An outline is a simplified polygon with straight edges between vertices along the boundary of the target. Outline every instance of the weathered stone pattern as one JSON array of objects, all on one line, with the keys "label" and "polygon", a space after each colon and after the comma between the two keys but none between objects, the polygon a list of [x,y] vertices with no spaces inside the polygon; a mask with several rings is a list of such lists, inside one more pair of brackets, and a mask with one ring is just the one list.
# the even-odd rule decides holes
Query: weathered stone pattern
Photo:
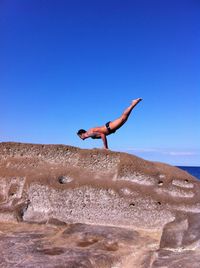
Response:
[{"label": "weathered stone pattern", "polygon": [[[0,222],[1,248],[3,253],[0,259],[3,267],[36,267],[40,262],[40,267],[120,267],[124,268],[135,267],[184,267],[189,268],[198,267],[200,259],[199,254],[200,212],[200,184],[198,180],[184,171],[166,164],[148,161],[128,154],[99,149],[87,150],[61,145],[45,145],[14,143],[0,143]],[[12,250],[14,259],[8,257]],[[21,263],[16,257],[21,254]],[[192,256],[192,261],[188,259]]]}]

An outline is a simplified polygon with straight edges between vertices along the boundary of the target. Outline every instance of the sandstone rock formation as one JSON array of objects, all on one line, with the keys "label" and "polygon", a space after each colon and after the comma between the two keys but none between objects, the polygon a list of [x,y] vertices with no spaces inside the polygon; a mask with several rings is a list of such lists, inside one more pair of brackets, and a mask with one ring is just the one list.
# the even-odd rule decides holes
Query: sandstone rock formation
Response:
[{"label": "sandstone rock formation", "polygon": [[199,267],[200,259],[199,249],[200,213],[200,185],[199,181],[184,171],[172,166],[161,163],[147,161],[132,155],[99,149],[87,150],[61,145],[43,145],[12,143],[0,143],[0,224],[1,250],[3,249],[0,259],[1,267],[104,267],[138,268],[143,267],[183,267],[188,268]]}]

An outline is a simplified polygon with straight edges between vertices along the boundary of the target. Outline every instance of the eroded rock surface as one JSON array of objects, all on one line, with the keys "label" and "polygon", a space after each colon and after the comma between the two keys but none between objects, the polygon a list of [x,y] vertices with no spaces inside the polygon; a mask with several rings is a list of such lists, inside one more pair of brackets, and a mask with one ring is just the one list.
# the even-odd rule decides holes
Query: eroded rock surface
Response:
[{"label": "eroded rock surface", "polygon": [[[87,150],[61,145],[43,145],[12,143],[0,143],[0,212],[1,242],[5,245],[1,261],[7,267],[35,267],[41,263],[39,267],[120,267],[124,268],[135,267],[173,267],[177,262],[180,267],[195,267],[200,260],[198,256],[200,231],[200,184],[198,180],[184,171],[166,164],[147,161],[132,155],[97,149]],[[11,249],[16,253],[12,262],[8,256]],[[17,262],[18,251],[22,254],[22,262]],[[13,224],[13,229],[9,231],[5,227]],[[190,254],[194,255],[193,262],[189,261]],[[68,226],[59,226],[60,222],[66,223]],[[42,266],[45,261],[50,266]],[[189,262],[191,266],[184,266]]]},{"label": "eroded rock surface", "polygon": [[20,223],[16,225],[11,223],[7,224],[0,224],[0,250],[1,248],[0,263],[1,267],[65,267],[69,268],[80,267],[90,268],[95,267],[102,267],[106,268],[113,267],[124,267],[128,259],[132,257],[133,252],[135,252],[135,257],[140,254],[145,253],[146,249],[146,242],[150,246],[154,246],[156,240],[151,238],[146,238],[135,231],[122,228],[103,226],[92,226],[84,224],[58,225],[58,226],[46,224],[41,225]]}]

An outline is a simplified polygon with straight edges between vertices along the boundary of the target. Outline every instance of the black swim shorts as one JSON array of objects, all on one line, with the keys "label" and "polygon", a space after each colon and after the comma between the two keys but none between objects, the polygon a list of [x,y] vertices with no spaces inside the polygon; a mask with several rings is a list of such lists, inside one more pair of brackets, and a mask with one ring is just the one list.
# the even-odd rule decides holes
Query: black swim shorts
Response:
[{"label": "black swim shorts", "polygon": [[112,121],[110,121],[105,124],[105,125],[107,129],[109,134],[111,134],[115,132],[116,131],[111,130],[110,126],[110,122]]}]

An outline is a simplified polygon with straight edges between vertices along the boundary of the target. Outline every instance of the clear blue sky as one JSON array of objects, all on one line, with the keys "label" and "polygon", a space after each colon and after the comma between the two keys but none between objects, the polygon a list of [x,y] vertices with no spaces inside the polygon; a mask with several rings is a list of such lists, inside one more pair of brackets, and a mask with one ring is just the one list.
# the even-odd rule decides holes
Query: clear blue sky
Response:
[{"label": "clear blue sky", "polygon": [[0,5],[0,34],[1,38],[0,47],[0,140],[52,144],[65,144],[85,148],[102,147],[101,141],[89,139],[82,142],[76,135],[76,131],[80,128],[86,129],[104,124],[108,121],[117,118],[133,98],[141,97],[144,99],[131,114],[129,121],[115,134],[108,137],[109,146],[112,150],[129,152],[147,159],[161,161],[177,165],[200,165],[200,11],[200,2],[196,0],[120,0],[90,0],[62,0],[1,0]]}]

